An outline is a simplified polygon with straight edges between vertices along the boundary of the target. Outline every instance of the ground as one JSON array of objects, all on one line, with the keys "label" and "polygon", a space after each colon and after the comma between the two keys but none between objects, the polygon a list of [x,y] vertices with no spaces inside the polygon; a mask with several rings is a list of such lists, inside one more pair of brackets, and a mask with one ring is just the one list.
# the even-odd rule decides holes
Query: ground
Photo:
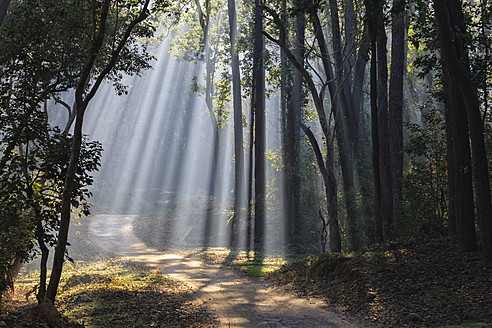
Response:
[{"label": "ground", "polygon": [[[88,224],[75,228],[81,233],[72,235],[73,244],[82,241],[99,261],[91,264],[81,263],[67,268],[60,297],[57,305],[64,317],[65,327],[112,327],[215,327],[403,327],[407,326],[432,327],[492,327],[492,271],[483,266],[478,252],[464,254],[457,252],[454,241],[449,239],[426,242],[413,242],[385,245],[359,255],[318,255],[299,260],[283,265],[280,258],[267,258],[266,265],[260,266],[243,253],[233,254],[224,249],[196,250],[167,253],[149,248],[135,236],[133,226],[135,216],[95,215]],[[8,311],[0,315],[0,326],[15,327],[43,327],[40,325],[23,325],[18,314]],[[26,301],[18,298],[8,304],[10,309],[26,305]],[[77,259],[80,248],[75,247],[73,257]],[[261,276],[272,270],[266,277],[247,277],[245,272],[253,276]]]}]

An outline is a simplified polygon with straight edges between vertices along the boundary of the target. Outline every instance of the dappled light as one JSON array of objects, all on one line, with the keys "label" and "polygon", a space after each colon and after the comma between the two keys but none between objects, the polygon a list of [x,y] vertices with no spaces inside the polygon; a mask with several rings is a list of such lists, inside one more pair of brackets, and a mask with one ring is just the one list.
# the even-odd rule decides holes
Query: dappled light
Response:
[{"label": "dappled light", "polygon": [[109,327],[453,327],[492,327],[492,200],[491,194],[492,120],[492,6],[485,0],[294,0],[0,0],[0,327],[104,328]]}]

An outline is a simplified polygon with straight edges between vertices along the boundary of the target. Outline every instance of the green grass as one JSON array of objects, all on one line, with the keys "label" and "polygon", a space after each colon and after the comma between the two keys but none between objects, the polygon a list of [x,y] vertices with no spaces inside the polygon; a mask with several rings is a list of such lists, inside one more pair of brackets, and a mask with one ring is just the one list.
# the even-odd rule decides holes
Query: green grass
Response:
[{"label": "green grass", "polygon": [[[127,262],[119,260],[111,260],[86,264],[82,263],[66,266],[57,299],[56,305],[60,313],[71,321],[83,325],[87,328],[123,327],[213,327],[216,323],[214,318],[202,307],[195,302],[196,295],[190,288],[179,282],[169,279],[159,271],[133,262]],[[37,283],[35,274],[24,274],[19,281],[19,290],[29,290]]]},{"label": "green grass", "polygon": [[202,259],[208,263],[225,265],[239,270],[253,277],[260,277],[266,275],[266,274],[276,270],[286,263],[282,257],[277,255],[267,255],[263,256],[261,261],[255,260],[255,255],[253,251],[248,252],[244,251],[235,252],[221,246],[220,248],[209,248],[199,251],[198,254]]}]

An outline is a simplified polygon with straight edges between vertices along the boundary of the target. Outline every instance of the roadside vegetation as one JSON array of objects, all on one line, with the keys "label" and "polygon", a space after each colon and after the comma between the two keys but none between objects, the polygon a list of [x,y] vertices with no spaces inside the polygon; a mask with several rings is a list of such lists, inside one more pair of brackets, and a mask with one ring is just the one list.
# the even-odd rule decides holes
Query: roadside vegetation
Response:
[{"label": "roadside vegetation", "polygon": [[[67,270],[62,279],[59,297],[56,306],[62,317],[62,323],[64,327],[84,327],[88,328],[107,327],[212,327],[216,326],[217,322],[212,314],[206,310],[204,306],[197,302],[195,293],[185,284],[168,278],[161,272],[136,263],[115,259],[90,263],[78,263],[65,266]],[[40,321],[28,310],[36,303],[33,293],[36,284],[37,272],[22,273],[17,281],[15,293],[9,301],[5,302],[3,313],[0,317],[0,326],[11,327],[48,327]]]}]

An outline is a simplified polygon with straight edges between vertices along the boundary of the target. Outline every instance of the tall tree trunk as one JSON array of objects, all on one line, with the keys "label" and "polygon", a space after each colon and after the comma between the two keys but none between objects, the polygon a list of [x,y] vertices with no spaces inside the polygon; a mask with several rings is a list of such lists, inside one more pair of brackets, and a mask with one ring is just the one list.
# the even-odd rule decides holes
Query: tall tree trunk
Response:
[{"label": "tall tree trunk", "polygon": [[265,149],[266,145],[265,134],[265,122],[266,118],[265,111],[265,82],[264,61],[263,54],[264,50],[263,25],[263,5],[262,0],[255,0],[254,44],[254,55],[253,72],[255,84],[255,98],[254,102],[255,112],[255,217],[254,242],[255,258],[261,259],[264,253],[265,241],[266,197],[265,164]]},{"label": "tall tree trunk", "polygon": [[448,215],[454,219],[449,223],[455,226],[447,229],[455,233],[458,238],[458,245],[461,251],[471,251],[477,249],[477,243],[475,231],[474,208],[471,165],[471,159],[467,119],[463,101],[456,86],[445,73],[445,87],[447,91],[447,97],[445,102],[446,114],[446,129],[448,172],[449,209],[454,212]]},{"label": "tall tree trunk", "polygon": [[[283,173],[284,177],[282,200],[286,228],[284,238],[287,245],[294,245],[294,216],[291,202],[290,200],[293,193],[293,189],[290,177],[290,171],[288,168],[289,163],[288,126],[287,122],[290,109],[290,101],[292,90],[292,77],[289,73],[289,62],[284,52],[280,48],[281,71],[280,84],[280,94],[281,98],[280,103],[281,135],[282,152],[284,167]],[[281,18],[283,23],[287,25],[288,17],[286,0],[282,0],[281,5]]]},{"label": "tall tree trunk", "polygon": [[234,249],[238,247],[238,234],[239,222],[242,212],[244,193],[243,189],[244,181],[244,164],[242,116],[242,110],[241,83],[239,61],[239,55],[236,48],[237,38],[237,26],[235,0],[228,0],[229,25],[230,29],[231,57],[232,58],[231,65],[232,73],[234,113],[234,138],[235,160],[235,184],[234,207],[234,212],[231,224],[230,246]]},{"label": "tall tree trunk", "polygon": [[303,124],[300,125],[311,143],[320,171],[322,177],[324,181],[325,191],[327,202],[328,225],[330,230],[329,237],[329,241],[330,251],[334,253],[341,252],[341,240],[338,216],[337,183],[333,167],[333,155],[334,151],[332,142],[327,143],[328,150],[324,161],[321,151],[312,131],[308,127]]},{"label": "tall tree trunk", "polygon": [[476,89],[470,77],[470,67],[465,45],[466,31],[461,4],[460,0],[434,0],[434,7],[438,28],[441,47],[441,54],[450,79],[456,86],[460,93],[466,110],[472,149],[473,173],[476,186],[477,209],[485,263],[492,267],[492,205],[490,195],[490,187],[487,158],[484,139],[484,130],[480,112],[480,104]]},{"label": "tall tree trunk", "polygon": [[378,101],[378,89],[377,46],[377,16],[375,9],[378,0],[365,0],[365,5],[370,39],[371,49],[370,85],[371,113],[372,148],[373,183],[373,188],[375,224],[375,236],[376,242],[381,242],[384,240],[383,231],[383,224],[381,204],[381,197],[380,159],[379,134]]},{"label": "tall tree trunk", "polygon": [[392,188],[394,193],[396,206],[399,208],[401,204],[401,197],[403,170],[403,84],[405,72],[405,42],[404,38],[405,34],[405,0],[394,0],[392,11],[392,34],[391,61],[389,93],[389,134],[391,137],[389,138]]},{"label": "tall tree trunk", "polygon": [[250,131],[249,142],[248,165],[248,175],[247,216],[247,222],[246,226],[247,230],[246,235],[246,247],[248,258],[249,256],[253,240],[253,236],[252,232],[253,226],[253,178],[254,156],[254,134],[255,126],[254,128],[255,116],[254,108],[255,90],[254,81],[253,79],[252,91],[251,95],[250,116]]},{"label": "tall tree trunk", "polygon": [[214,209],[217,197],[220,193],[220,181],[219,166],[220,160],[221,138],[220,128],[213,107],[213,101],[215,65],[212,61],[211,50],[209,39],[210,15],[210,0],[205,0],[205,11],[203,11],[199,0],[195,0],[199,22],[203,33],[202,38],[205,62],[205,99],[207,108],[211,122],[213,137],[213,152],[211,162],[211,170],[208,188],[208,197],[206,207],[205,220],[203,234],[203,246],[206,248],[211,246],[211,239],[214,222]]},{"label": "tall tree trunk", "polygon": [[[330,8],[335,67],[334,80],[330,89],[332,100],[332,105],[335,110],[334,114],[336,131],[339,151],[339,155],[343,181],[344,198],[347,214],[347,220],[349,241],[349,249],[358,248],[357,231],[355,220],[356,215],[354,185],[355,187],[354,175],[355,171],[354,160],[354,150],[358,133],[358,119],[354,108],[352,102],[349,74],[349,58],[343,58],[344,52],[341,35],[338,11],[338,5],[336,0],[330,0]],[[317,34],[322,54],[327,54],[328,50],[322,34]],[[317,14],[313,22],[317,25],[321,26]],[[346,30],[346,33],[353,34],[353,31]],[[324,65],[328,65],[329,61],[325,61]],[[346,52],[346,56],[351,57]]]},{"label": "tall tree trunk", "polygon": [[[302,226],[303,226],[299,213],[299,200],[300,192],[299,169],[298,161],[299,159],[300,133],[300,124],[303,99],[303,79],[301,73],[295,69],[294,74],[291,97],[288,107],[287,118],[286,145],[286,161],[285,165],[287,197],[285,202],[289,234],[289,241],[291,245],[298,249],[301,244],[303,232]],[[305,28],[306,27],[305,16],[303,13],[298,13],[295,19],[296,33],[294,52],[297,61],[303,65],[304,61],[304,50]]]},{"label": "tall tree trunk", "polygon": [[377,88],[378,122],[379,152],[380,177],[381,181],[381,214],[384,226],[384,239],[388,238],[391,229],[393,218],[393,194],[391,176],[390,141],[389,129],[388,98],[388,89],[387,46],[386,48],[387,39],[384,25],[383,12],[383,4],[382,1],[374,8],[378,10],[376,14],[378,18],[376,43],[377,49],[376,55],[377,61]]},{"label": "tall tree trunk", "polygon": [[77,117],[75,123],[71,155],[66,175],[63,192],[62,201],[62,206],[59,231],[58,232],[58,238],[55,250],[52,270],[48,287],[46,294],[47,298],[54,302],[57,293],[59,281],[60,281],[63,267],[70,223],[72,193],[74,186],[75,175],[77,170],[82,141],[82,131],[83,117],[85,112],[85,108],[83,105],[82,94],[83,86],[81,86],[79,90],[80,95],[77,100]]}]

